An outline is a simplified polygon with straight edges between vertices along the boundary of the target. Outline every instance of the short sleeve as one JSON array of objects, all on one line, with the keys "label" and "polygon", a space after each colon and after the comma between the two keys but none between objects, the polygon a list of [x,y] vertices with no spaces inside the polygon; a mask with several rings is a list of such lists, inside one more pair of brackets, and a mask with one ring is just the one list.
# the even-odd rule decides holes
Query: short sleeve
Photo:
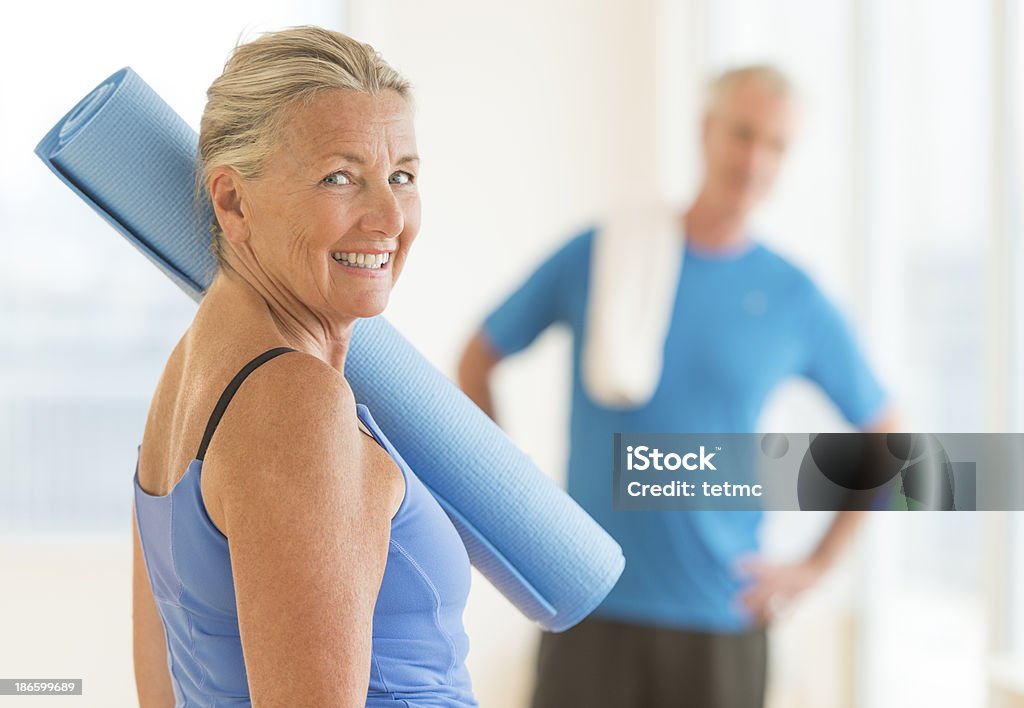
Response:
[{"label": "short sleeve", "polygon": [[840,311],[821,293],[815,290],[806,341],[808,345],[808,354],[804,375],[819,385],[839,409],[849,423],[857,427],[862,427],[872,422],[882,413],[887,401],[886,393],[874,374],[858,344],[848,323]]},{"label": "short sleeve", "polygon": [[585,272],[589,267],[590,242],[594,230],[588,230],[573,237],[548,256],[530,276],[484,319],[483,326],[484,332],[494,347],[504,356],[519,352],[531,344],[540,333],[555,322],[568,322],[568,311],[569,289],[579,281],[578,275]]}]

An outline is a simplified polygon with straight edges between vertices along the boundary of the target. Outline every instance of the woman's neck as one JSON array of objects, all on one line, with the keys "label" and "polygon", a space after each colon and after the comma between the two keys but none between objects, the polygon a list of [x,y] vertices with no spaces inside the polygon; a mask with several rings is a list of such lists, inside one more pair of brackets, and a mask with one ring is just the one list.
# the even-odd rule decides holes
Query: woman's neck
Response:
[{"label": "woman's neck", "polygon": [[342,373],[355,320],[342,324],[328,322],[291,298],[277,296],[271,291],[254,284],[238,273],[221,269],[214,278],[199,308],[215,306],[229,315],[232,328],[266,333],[268,337],[281,340],[290,347],[316,356]]}]

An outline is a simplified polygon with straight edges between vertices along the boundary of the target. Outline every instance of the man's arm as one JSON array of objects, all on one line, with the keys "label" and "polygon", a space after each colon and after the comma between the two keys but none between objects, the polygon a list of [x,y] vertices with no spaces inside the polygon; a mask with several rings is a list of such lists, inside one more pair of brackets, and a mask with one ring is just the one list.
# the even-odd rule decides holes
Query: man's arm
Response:
[{"label": "man's arm", "polygon": [[490,311],[466,346],[460,358],[457,371],[458,386],[494,421],[495,414],[490,385],[490,373],[498,361],[526,349],[543,331],[556,322],[568,322],[570,315],[570,295],[584,285],[580,275],[589,260],[590,244],[594,230],[587,230],[573,237],[549,254],[530,275],[511,292],[500,305]]},{"label": "man's arm", "polygon": [[[812,552],[804,559],[795,563],[777,564],[767,562],[755,557],[741,560],[738,566],[752,577],[753,583],[739,597],[760,623],[767,623],[797,596],[817,583],[821,578],[836,562],[850,543],[865,517],[865,510],[843,510],[837,512],[828,528]],[[883,412],[861,428],[864,433],[879,433],[895,432],[899,426],[898,417],[891,408],[886,408]]]},{"label": "man's arm", "polygon": [[492,370],[502,357],[488,339],[485,331],[481,328],[473,336],[466,345],[459,362],[457,371],[458,385],[471,400],[493,420],[496,420],[491,391],[490,379]]},{"label": "man's arm", "polygon": [[[808,559],[822,574],[834,564],[850,541],[864,518],[865,510],[844,510],[838,512],[821,540]],[[881,434],[897,431],[899,423],[896,413],[890,408],[886,408],[883,413],[861,428],[862,433]]]}]

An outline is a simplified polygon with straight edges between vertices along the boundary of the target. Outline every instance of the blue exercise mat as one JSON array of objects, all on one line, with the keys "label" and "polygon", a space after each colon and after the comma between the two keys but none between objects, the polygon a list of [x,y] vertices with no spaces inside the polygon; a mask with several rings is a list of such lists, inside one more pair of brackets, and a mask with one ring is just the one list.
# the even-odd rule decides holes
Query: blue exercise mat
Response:
[{"label": "blue exercise mat", "polygon": [[[385,433],[453,520],[474,564],[522,613],[549,631],[562,631],[579,622],[603,600],[621,574],[625,563],[619,545],[557,485],[553,483],[479,408],[430,363],[382,316],[356,321],[344,372],[357,400],[367,405]],[[71,110],[41,141],[34,151],[55,174],[196,301],[200,301],[217,268],[209,247],[212,210],[207,201],[194,199],[197,134],[129,67],[110,76]]]}]

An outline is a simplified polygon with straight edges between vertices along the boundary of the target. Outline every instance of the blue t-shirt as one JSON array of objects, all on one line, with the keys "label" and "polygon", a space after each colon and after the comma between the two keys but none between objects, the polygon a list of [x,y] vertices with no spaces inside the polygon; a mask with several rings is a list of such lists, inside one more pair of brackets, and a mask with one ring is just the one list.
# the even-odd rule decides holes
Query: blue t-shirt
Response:
[{"label": "blue t-shirt", "polygon": [[741,251],[716,255],[686,246],[670,327],[666,339],[662,377],[651,400],[640,408],[620,412],[595,404],[583,387],[580,367],[594,229],[575,236],[556,251],[484,321],[484,333],[502,356],[521,351],[552,323],[567,323],[573,334],[573,374],[567,492],[621,544],[626,560],[625,572],[594,616],[674,627],[733,633],[750,627],[752,621],[735,596],[747,583],[732,570],[738,556],[757,551],[762,512],[613,511],[611,493],[611,440],[614,432],[754,432],[761,409],[775,386],[790,376],[803,376],[819,384],[849,422],[859,427],[871,422],[884,408],[885,394],[864,359],[842,315],[799,268],[755,240]]}]

